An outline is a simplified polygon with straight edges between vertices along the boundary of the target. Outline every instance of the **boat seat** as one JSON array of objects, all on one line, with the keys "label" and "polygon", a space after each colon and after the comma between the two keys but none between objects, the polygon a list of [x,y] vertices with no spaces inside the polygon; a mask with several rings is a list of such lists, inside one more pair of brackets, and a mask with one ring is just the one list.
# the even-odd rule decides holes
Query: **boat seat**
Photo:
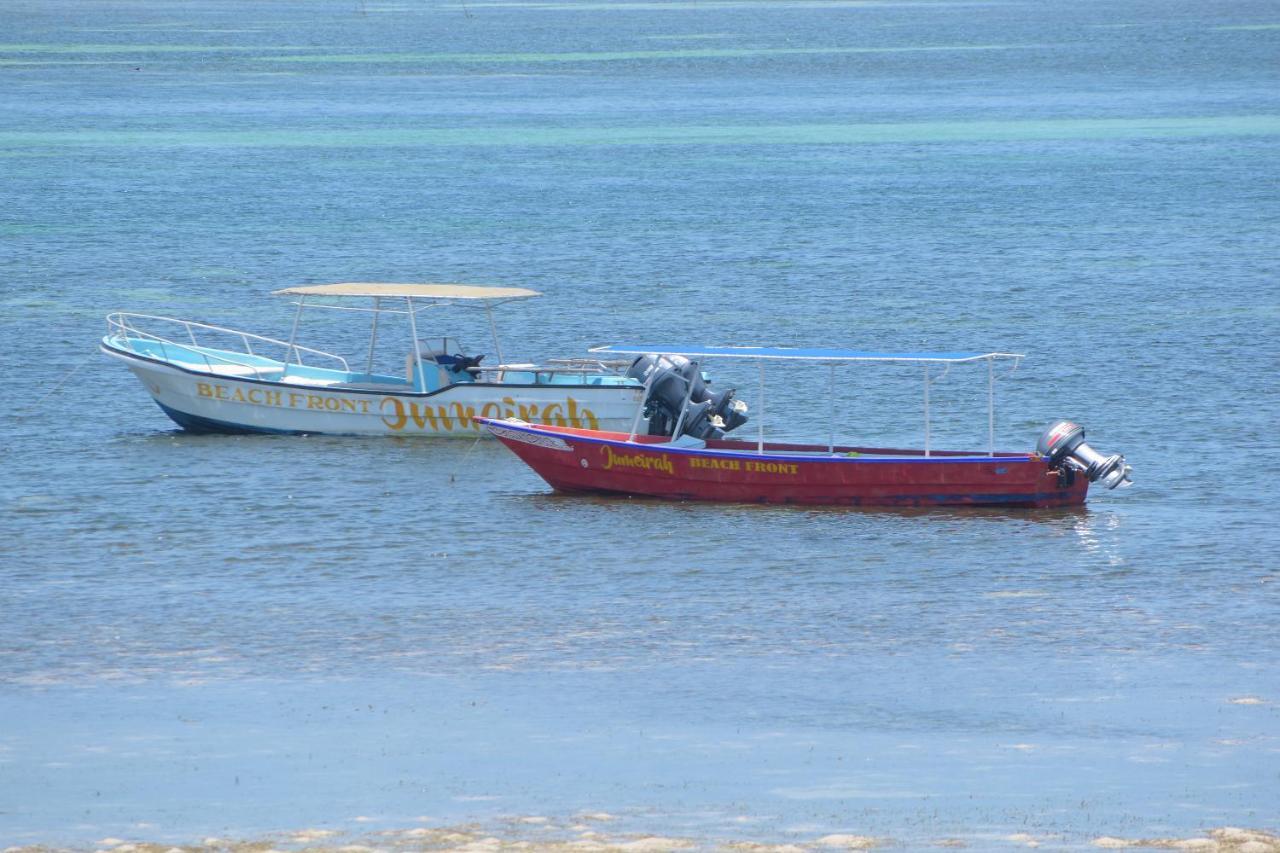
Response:
[{"label": "boat seat", "polygon": [[386,393],[404,393],[407,389],[404,384],[398,383],[358,382],[345,382],[338,384],[344,389],[375,391]]},{"label": "boat seat", "polygon": [[[427,386],[424,390],[430,391],[456,384],[474,381],[479,370],[478,364],[485,356],[466,356],[462,354],[422,349],[421,353],[424,378]],[[409,353],[406,357],[406,379],[413,385],[416,381],[414,363],[414,353]]]},{"label": "boat seat", "polygon": [[[445,387],[453,383],[447,369],[435,361],[436,356],[440,353],[423,351],[422,356],[422,368],[423,380],[426,384],[425,390],[430,391]],[[415,368],[415,354],[411,352],[406,357],[406,378],[412,387],[416,387],[417,380]]]},{"label": "boat seat", "polygon": [[311,377],[300,375],[290,375],[283,377],[280,380],[282,384],[290,384],[310,386],[323,387],[342,384],[342,380],[337,378],[332,379]]},{"label": "boat seat", "polygon": [[249,365],[231,364],[200,364],[191,366],[195,369],[223,376],[238,376],[255,377],[280,375],[283,371],[283,367],[258,367]]}]

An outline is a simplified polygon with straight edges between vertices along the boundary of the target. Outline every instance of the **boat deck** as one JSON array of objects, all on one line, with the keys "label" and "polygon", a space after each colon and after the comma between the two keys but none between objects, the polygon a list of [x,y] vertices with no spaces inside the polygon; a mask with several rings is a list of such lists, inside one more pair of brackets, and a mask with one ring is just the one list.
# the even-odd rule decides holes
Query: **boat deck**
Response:
[{"label": "boat deck", "polygon": [[287,363],[255,353],[115,335],[104,338],[103,345],[109,349],[161,362],[188,372],[238,379],[247,379],[293,386],[399,394],[438,390],[454,385],[505,385],[591,387],[605,386],[640,387],[636,380],[619,374],[603,372],[584,366],[543,366],[532,364],[497,365],[462,374],[455,374],[433,363],[419,374],[426,385],[401,376],[352,370],[342,361],[342,367],[322,367],[311,364]]}]

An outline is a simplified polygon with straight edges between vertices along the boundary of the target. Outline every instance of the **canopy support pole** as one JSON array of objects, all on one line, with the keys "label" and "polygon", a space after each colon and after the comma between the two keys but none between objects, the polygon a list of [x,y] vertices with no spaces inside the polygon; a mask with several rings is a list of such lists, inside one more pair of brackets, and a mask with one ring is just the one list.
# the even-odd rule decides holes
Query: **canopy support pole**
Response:
[{"label": "canopy support pole", "polygon": [[281,379],[287,374],[287,370],[292,356],[295,351],[296,334],[298,329],[300,318],[305,300],[306,296],[300,296],[297,304],[297,308],[293,322],[289,341],[286,349],[284,361],[284,366],[281,375]]},{"label": "canopy support pole", "polygon": [[488,301],[485,301],[485,308],[490,328],[499,365],[505,364],[505,360],[501,348],[493,315],[492,306]]},{"label": "canopy support pole", "polygon": [[834,425],[835,421],[834,408],[834,389],[835,363],[830,363],[829,368],[829,408],[830,428],[828,453],[834,455]]},{"label": "canopy support pole", "polygon": [[642,387],[642,391],[638,405],[633,419],[628,438],[628,442],[634,442],[637,433],[639,422],[643,412],[653,380],[657,374],[657,370],[651,369],[649,375],[646,379]]},{"label": "canopy support pole", "polygon": [[924,366],[924,453],[925,457],[931,456],[930,447],[930,418],[929,395],[929,368],[927,362]]},{"label": "canopy support pole", "polygon": [[412,297],[406,297],[410,328],[413,341],[413,348],[415,359],[416,390],[426,391],[425,375],[423,371],[421,350],[416,327],[416,318],[413,306]]},{"label": "canopy support pole", "polygon": [[[686,392],[682,402],[681,410],[671,436],[673,441],[680,437],[680,430],[685,421],[694,383],[692,380],[688,380]],[[700,370],[700,366],[697,362],[693,362],[695,376]]]},{"label": "canopy support pole", "polygon": [[366,375],[372,376],[372,369],[375,345],[377,336],[379,315],[380,313],[380,297],[375,297],[371,334],[366,370]]},{"label": "canopy support pole", "polygon": [[994,436],[995,432],[994,419],[994,356],[988,359],[988,405],[989,439],[989,455],[995,457],[995,445]]},{"label": "canopy support pole", "polygon": [[758,445],[757,450],[759,454],[763,455],[764,449],[765,394],[765,377],[764,360],[758,361],[759,369],[759,406],[760,410],[758,424]]}]

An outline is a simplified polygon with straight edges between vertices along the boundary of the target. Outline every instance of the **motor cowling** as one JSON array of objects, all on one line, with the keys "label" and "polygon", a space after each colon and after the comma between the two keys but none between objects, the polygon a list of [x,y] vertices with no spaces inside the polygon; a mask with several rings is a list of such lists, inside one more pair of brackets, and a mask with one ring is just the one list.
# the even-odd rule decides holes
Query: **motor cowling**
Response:
[{"label": "motor cowling", "polygon": [[[711,393],[697,363],[679,355],[646,355],[636,358],[625,375],[648,385],[643,412],[649,423],[648,435],[673,436],[678,423],[682,434],[705,440],[719,438],[747,421],[747,405],[736,398],[734,389]],[[687,397],[688,405],[683,421],[680,416]]]},{"label": "motor cowling", "polygon": [[1098,482],[1110,489],[1132,486],[1131,466],[1127,465],[1122,455],[1103,456],[1084,441],[1085,433],[1082,427],[1070,421],[1061,420],[1053,423],[1043,431],[1037,444],[1037,452],[1048,459],[1051,465],[1064,464],[1085,474],[1091,482]]}]

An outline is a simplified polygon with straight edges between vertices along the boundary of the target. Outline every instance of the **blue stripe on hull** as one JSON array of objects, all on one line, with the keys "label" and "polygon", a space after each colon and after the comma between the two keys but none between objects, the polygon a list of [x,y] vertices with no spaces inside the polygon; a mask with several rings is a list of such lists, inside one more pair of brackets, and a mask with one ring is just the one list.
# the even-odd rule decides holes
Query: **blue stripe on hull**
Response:
[{"label": "blue stripe on hull", "polygon": [[672,500],[705,503],[729,502],[734,503],[752,503],[770,506],[840,506],[869,509],[912,509],[949,508],[953,509],[1051,508],[1071,510],[1084,510],[1083,505],[1063,505],[1055,493],[969,494],[917,496],[882,496],[877,498],[847,497],[834,497],[828,500],[805,501],[792,498],[725,501],[715,498],[703,498],[690,494],[673,494],[659,495],[600,488],[553,486],[556,492],[568,495],[587,495],[620,496],[641,500],[666,501]]},{"label": "blue stripe on hull", "polygon": [[176,410],[156,401],[158,405],[166,415],[183,429],[190,432],[201,434],[255,434],[300,435],[307,434],[301,431],[283,430],[261,427],[252,427],[198,416]]}]

